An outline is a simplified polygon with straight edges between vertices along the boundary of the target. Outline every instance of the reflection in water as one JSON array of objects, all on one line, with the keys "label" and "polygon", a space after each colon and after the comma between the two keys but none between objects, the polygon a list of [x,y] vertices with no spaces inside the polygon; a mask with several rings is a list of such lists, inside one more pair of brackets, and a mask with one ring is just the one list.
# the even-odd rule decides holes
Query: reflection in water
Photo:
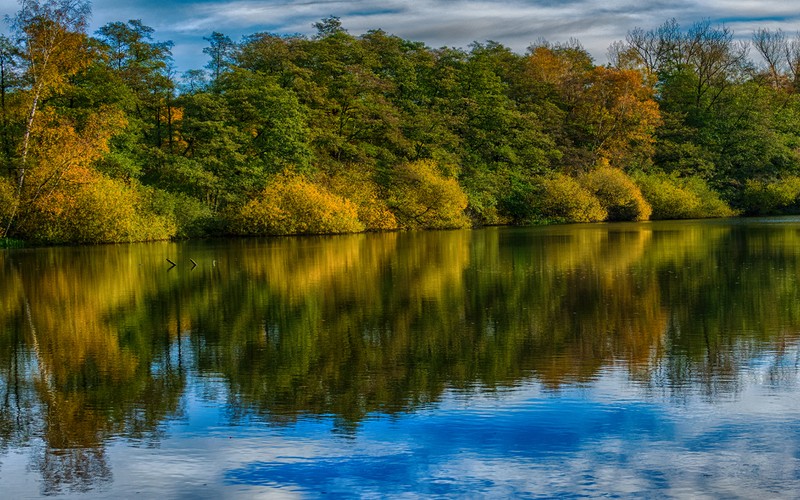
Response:
[{"label": "reflection in water", "polygon": [[[778,224],[727,221],[625,224],[297,238],[7,251],[0,254],[0,448],[5,453],[28,449],[29,468],[41,474],[41,493],[82,492],[113,485],[115,472],[107,454],[110,443],[124,441],[129,448],[160,446],[174,423],[192,419],[187,401],[223,409],[228,423],[243,427],[254,418],[280,429],[294,429],[311,416],[332,417],[335,429],[353,437],[372,428],[368,415],[389,415],[404,419],[433,412],[423,431],[442,434],[455,423],[434,409],[455,396],[475,399],[539,385],[557,401],[572,388],[604,383],[608,373],[624,373],[640,400],[688,401],[698,396],[711,405],[741,397],[757,372],[759,385],[785,391],[797,390],[800,319],[800,232],[789,218]],[[505,412],[495,403],[492,429],[461,421],[461,432],[501,459],[521,444],[548,455],[569,444],[578,419],[594,423],[595,440],[619,423],[620,415],[580,401],[553,420],[544,408]],[[321,456],[309,461],[252,461],[246,468],[229,471],[224,481],[240,484],[303,485],[297,476],[314,477],[319,482],[374,481],[376,491],[392,492],[388,485],[421,484],[412,459],[402,454],[352,457],[332,471]],[[645,405],[627,408],[639,416],[631,429],[615,427],[623,435],[652,431],[659,441],[672,429]],[[455,493],[443,483],[434,481],[418,493]],[[437,449],[470,448],[463,442],[432,443]],[[398,477],[385,476],[387,463]],[[180,265],[170,270],[167,257]]]}]

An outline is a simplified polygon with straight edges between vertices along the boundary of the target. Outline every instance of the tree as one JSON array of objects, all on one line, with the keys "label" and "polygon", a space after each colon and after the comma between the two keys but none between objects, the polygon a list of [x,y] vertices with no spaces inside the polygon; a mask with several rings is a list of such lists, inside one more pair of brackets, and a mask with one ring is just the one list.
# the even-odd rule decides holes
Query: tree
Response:
[{"label": "tree", "polygon": [[[31,167],[29,159],[32,135],[36,126],[37,113],[43,100],[62,89],[68,82],[68,78],[87,66],[89,62],[85,30],[90,10],[88,0],[22,0],[19,12],[12,22],[12,27],[22,46],[22,62],[26,87],[26,116],[22,136],[20,157],[17,163],[16,177],[17,202],[4,232],[4,236],[8,234],[27,187],[26,181]],[[33,197],[37,196],[40,191],[34,190]]]},{"label": "tree", "polygon": [[575,138],[576,143],[586,148],[599,158],[605,157],[615,166],[622,168],[642,168],[650,163],[654,150],[654,134],[660,122],[660,115],[658,105],[653,97],[653,90],[644,83],[641,73],[631,70],[621,70],[596,67],[587,75],[585,89],[577,98],[569,118],[572,130],[579,131]]},{"label": "tree", "polygon": [[347,32],[343,27],[340,18],[336,16],[329,16],[318,22],[316,22],[312,25],[317,31],[317,38],[324,38],[333,35],[347,33]]},{"label": "tree", "polygon": [[138,170],[151,181],[159,177],[158,169],[163,169],[165,160],[162,148],[172,153],[176,146],[176,122],[180,111],[176,109],[176,85],[172,73],[172,41],[161,42],[153,40],[154,29],[138,20],[130,20],[126,23],[118,22],[109,23],[98,30],[102,53],[115,79],[130,92],[131,97],[124,102],[124,109],[129,119],[129,125],[125,133],[115,139],[112,152],[125,161],[138,165]]},{"label": "tree", "polygon": [[10,94],[12,90],[19,87],[21,83],[20,67],[21,63],[21,53],[18,47],[6,36],[0,34],[0,154],[2,154],[2,163],[10,175],[13,170],[13,163],[15,142],[12,138],[13,134],[12,127],[12,112],[10,108]]},{"label": "tree", "polygon": [[216,82],[222,73],[226,71],[231,65],[233,54],[236,48],[236,44],[227,36],[215,31],[208,37],[202,38],[209,43],[209,46],[203,49],[203,53],[211,57],[206,67],[211,73],[212,81]]}]

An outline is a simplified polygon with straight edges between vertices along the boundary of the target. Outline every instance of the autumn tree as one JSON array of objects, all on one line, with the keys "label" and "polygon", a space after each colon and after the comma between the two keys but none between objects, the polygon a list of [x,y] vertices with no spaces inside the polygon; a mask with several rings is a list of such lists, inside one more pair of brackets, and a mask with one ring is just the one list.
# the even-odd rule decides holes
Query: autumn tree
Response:
[{"label": "autumn tree", "polygon": [[636,71],[611,69],[598,66],[587,75],[585,91],[576,98],[576,103],[570,114],[572,129],[580,132],[575,137],[576,142],[586,148],[598,157],[608,158],[615,166],[622,168],[641,168],[648,165],[654,152],[654,135],[660,122],[660,115],[653,91],[643,80],[642,75]]},{"label": "autumn tree", "polygon": [[37,126],[38,113],[44,100],[63,89],[69,82],[69,78],[88,65],[89,59],[85,30],[90,10],[89,2],[83,0],[23,0],[19,11],[12,21],[12,29],[20,41],[22,55],[21,60],[25,89],[25,115],[19,157],[15,162],[16,202],[3,234],[8,235],[21,206],[33,202],[41,193],[42,186],[30,186],[28,179],[31,169],[35,167],[29,156],[34,132]]}]

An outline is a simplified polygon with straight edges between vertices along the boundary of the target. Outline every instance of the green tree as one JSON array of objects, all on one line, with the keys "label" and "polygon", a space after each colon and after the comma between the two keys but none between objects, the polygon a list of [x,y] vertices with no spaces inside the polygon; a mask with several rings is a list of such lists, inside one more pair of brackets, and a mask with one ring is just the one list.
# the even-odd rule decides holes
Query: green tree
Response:
[{"label": "green tree", "polygon": [[212,81],[216,82],[220,77],[230,66],[232,62],[233,54],[236,48],[236,44],[227,36],[215,31],[208,37],[202,38],[209,43],[209,46],[203,49],[203,53],[209,56],[210,60],[205,67],[211,72]]}]

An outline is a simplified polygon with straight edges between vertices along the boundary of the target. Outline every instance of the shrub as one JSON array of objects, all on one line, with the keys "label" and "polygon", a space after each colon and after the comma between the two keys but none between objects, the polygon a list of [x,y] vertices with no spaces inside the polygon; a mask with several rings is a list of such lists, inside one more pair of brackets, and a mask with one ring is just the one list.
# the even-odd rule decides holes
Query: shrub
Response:
[{"label": "shrub", "polygon": [[421,160],[399,165],[393,170],[389,187],[387,205],[391,207],[401,224],[409,228],[419,228],[440,229],[469,227],[469,221],[464,212],[468,203],[468,198],[455,179],[445,177],[439,170],[435,160]]},{"label": "shrub", "polygon": [[596,222],[605,220],[608,214],[596,197],[577,182],[574,178],[561,174],[556,174],[541,180],[539,198],[532,202],[540,216],[547,220],[555,222]]},{"label": "shrub", "polygon": [[653,210],[651,219],[676,219],[726,217],[736,214],[703,179],[697,177],[681,178],[663,173],[655,173],[647,174],[639,172],[634,176],[634,180]]},{"label": "shrub", "polygon": [[218,232],[215,227],[218,221],[208,205],[195,198],[182,193],[171,193],[157,188],[146,188],[143,193],[147,203],[152,211],[173,221],[176,227],[176,236],[180,238],[203,237]]},{"label": "shrub", "polygon": [[797,204],[800,193],[800,177],[790,176],[780,180],[769,181],[755,180],[747,180],[742,196],[742,207],[747,215],[765,215],[785,213],[798,210]]},{"label": "shrub", "polygon": [[175,235],[176,228],[174,222],[167,217],[156,215],[143,203],[140,191],[120,181],[96,174],[85,178],[81,184],[66,184],[36,201],[28,212],[20,218],[22,234],[29,240],[51,243],[101,243],[143,241],[168,239]]},{"label": "shrub", "polygon": [[608,166],[607,162],[601,162],[598,168],[578,178],[581,184],[598,198],[601,204],[608,211],[608,221],[637,221],[648,220],[652,211],[651,207],[644,198],[640,190],[630,177],[621,170]]},{"label": "shrub", "polygon": [[366,230],[376,231],[397,229],[398,225],[397,219],[380,197],[378,187],[368,172],[358,168],[339,170],[335,175],[327,177],[326,182],[331,192],[347,199],[356,204],[360,222],[365,226]]},{"label": "shrub", "polygon": [[281,174],[276,176],[259,197],[246,203],[233,217],[231,230],[240,234],[263,235],[316,234],[329,234],[359,232],[366,228],[358,219],[358,207],[352,202],[340,196],[333,194],[323,187],[312,182],[304,176],[293,174]]},{"label": "shrub", "polygon": [[719,194],[710,187],[702,178],[696,177],[690,177],[683,180],[686,189],[697,195],[700,201],[699,213],[696,218],[731,217],[737,215],[737,212],[732,209],[725,201],[721,199]]},{"label": "shrub", "polygon": [[652,208],[651,219],[679,219],[696,218],[700,211],[701,200],[696,194],[680,185],[678,179],[664,174],[647,174],[639,173],[634,178],[636,183]]}]

